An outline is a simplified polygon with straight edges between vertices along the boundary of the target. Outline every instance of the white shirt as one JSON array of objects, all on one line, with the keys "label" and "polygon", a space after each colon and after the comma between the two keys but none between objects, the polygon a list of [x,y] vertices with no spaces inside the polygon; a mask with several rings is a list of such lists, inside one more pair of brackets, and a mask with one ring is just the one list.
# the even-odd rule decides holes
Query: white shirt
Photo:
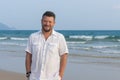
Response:
[{"label": "white shirt", "polygon": [[43,36],[42,31],[37,32],[30,35],[26,49],[26,51],[32,54],[32,59],[31,72],[32,72],[30,76],[30,80],[60,80],[59,74],[60,60],[60,56],[64,54],[64,53],[68,53],[68,50],[65,39],[63,35],[53,30],[51,35],[49,36],[47,40],[45,40],[44,35]]}]

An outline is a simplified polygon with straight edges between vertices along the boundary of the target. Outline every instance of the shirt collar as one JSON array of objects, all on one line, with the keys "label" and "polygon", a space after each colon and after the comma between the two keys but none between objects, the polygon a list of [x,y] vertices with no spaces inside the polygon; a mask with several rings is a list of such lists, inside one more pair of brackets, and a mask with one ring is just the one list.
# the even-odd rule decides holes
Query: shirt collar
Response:
[{"label": "shirt collar", "polygon": [[[52,35],[56,35],[56,32],[53,28],[51,36]],[[42,34],[42,30],[41,31],[40,29],[39,34]]]}]

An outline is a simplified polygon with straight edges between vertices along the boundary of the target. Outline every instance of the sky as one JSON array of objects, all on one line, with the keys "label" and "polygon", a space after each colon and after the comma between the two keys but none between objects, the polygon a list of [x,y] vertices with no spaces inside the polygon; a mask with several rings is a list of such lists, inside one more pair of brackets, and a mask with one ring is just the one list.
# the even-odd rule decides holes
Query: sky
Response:
[{"label": "sky", "polygon": [[3,23],[11,27],[13,27],[19,30],[37,30],[41,28],[41,18],[42,14],[46,11],[53,11],[56,15],[56,20],[55,29],[58,30],[120,30],[120,0],[0,0],[0,23]]}]

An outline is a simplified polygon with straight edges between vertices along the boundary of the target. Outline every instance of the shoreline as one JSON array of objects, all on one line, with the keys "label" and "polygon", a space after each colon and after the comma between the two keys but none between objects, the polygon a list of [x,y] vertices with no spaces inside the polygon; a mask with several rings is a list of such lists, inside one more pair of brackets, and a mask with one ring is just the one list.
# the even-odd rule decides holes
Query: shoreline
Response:
[{"label": "shoreline", "polygon": [[15,72],[3,70],[0,69],[0,80],[25,80],[26,79],[25,74]]},{"label": "shoreline", "polygon": [[[63,80],[119,80],[120,78],[119,73],[120,75],[120,68],[115,67],[107,66],[92,64],[80,64],[72,63],[68,63],[64,74]],[[0,80],[24,80],[28,79],[26,78],[24,73],[15,72],[3,70],[0,69]]]},{"label": "shoreline", "polygon": [[119,80],[120,78],[119,73],[120,75],[120,68],[111,66],[108,66],[95,64],[88,63],[90,64],[86,64],[82,63],[84,64],[80,63],[82,64],[72,63],[68,63],[65,73],[65,75],[63,79],[64,80]]}]

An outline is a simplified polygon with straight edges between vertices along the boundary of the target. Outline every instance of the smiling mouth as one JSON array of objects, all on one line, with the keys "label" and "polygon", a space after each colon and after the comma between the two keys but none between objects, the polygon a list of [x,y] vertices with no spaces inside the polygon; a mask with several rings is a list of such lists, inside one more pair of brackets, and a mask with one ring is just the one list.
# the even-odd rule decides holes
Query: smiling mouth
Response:
[{"label": "smiling mouth", "polygon": [[49,32],[50,31],[50,27],[48,26],[44,26],[43,29],[45,32]]}]

